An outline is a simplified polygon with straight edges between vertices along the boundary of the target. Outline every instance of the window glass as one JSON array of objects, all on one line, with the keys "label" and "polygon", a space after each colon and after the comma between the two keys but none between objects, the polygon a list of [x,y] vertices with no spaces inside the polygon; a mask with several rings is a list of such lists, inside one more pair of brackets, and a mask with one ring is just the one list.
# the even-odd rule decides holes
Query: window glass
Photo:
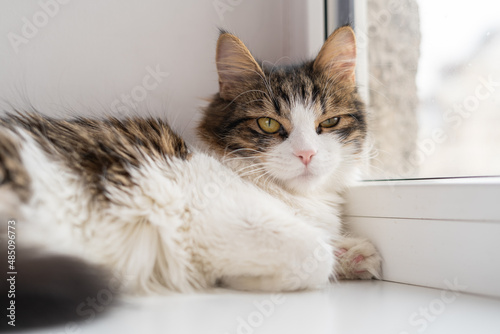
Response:
[{"label": "window glass", "polygon": [[369,38],[370,104],[374,145],[371,175],[375,178],[438,177],[489,175],[500,175],[500,2],[490,0],[462,1],[443,0],[435,1],[424,0],[410,1],[369,0],[367,17]]}]

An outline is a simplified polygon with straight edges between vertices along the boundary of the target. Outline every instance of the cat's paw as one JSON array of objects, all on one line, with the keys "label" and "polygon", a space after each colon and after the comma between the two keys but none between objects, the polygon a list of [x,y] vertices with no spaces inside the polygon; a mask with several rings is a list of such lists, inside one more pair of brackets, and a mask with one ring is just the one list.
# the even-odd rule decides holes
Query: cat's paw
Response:
[{"label": "cat's paw", "polygon": [[381,279],[381,258],[378,252],[372,243],[365,239],[355,238],[345,238],[336,244],[335,256],[337,257],[337,265],[335,269],[335,278],[340,279]]}]

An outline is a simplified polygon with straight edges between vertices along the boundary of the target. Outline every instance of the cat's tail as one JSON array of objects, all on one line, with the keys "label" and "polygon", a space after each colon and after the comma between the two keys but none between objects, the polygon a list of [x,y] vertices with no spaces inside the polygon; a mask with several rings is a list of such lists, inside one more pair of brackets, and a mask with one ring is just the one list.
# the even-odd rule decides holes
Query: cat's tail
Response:
[{"label": "cat's tail", "polygon": [[110,275],[98,267],[89,264],[79,259],[61,255],[41,255],[33,250],[19,249],[16,253],[15,265],[11,267],[12,263],[2,259],[6,266],[0,266],[5,268],[1,291],[1,300],[6,300],[1,307],[8,312],[1,321],[0,331],[12,331],[31,328],[58,325],[74,327],[82,323],[91,321],[98,315],[103,313],[117,298],[116,293],[110,286]]}]

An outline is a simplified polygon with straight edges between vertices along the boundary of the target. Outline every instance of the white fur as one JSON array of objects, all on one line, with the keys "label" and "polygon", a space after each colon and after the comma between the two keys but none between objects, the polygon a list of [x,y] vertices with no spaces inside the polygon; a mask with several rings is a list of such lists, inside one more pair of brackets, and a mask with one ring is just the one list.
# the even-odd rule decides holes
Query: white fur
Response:
[{"label": "white fur", "polygon": [[[60,161],[54,161],[27,135],[21,135],[22,145],[21,158],[32,179],[32,196],[30,202],[22,207],[23,216],[19,233],[29,245],[38,245],[48,250],[80,256],[92,262],[104,265],[127,279],[127,287],[131,292],[188,291],[210,287],[219,282],[237,289],[280,291],[313,288],[326,284],[337,263],[334,253],[334,244],[341,241],[339,211],[341,197],[334,189],[343,189],[351,172],[338,176],[337,171],[353,169],[342,165],[344,151],[329,138],[318,136],[314,131],[314,122],[305,106],[297,105],[293,111],[293,123],[297,125],[287,141],[276,147],[267,166],[278,178],[278,182],[272,181],[253,183],[237,174],[238,166],[234,165],[230,168],[208,154],[197,152],[187,160],[172,158],[145,159],[139,168],[129,167],[134,186],[129,188],[106,185],[112,202],[97,203],[91,199],[82,180]],[[292,152],[301,149],[316,149],[316,153],[307,169]],[[284,190],[281,180],[288,184],[293,191]]]}]

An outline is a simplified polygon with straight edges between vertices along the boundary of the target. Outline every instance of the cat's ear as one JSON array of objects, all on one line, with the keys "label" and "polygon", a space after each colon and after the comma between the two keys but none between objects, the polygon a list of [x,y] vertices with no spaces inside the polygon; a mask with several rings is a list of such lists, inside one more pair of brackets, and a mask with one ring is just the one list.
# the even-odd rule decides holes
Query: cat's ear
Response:
[{"label": "cat's ear", "polygon": [[356,41],[354,32],[350,26],[344,26],[334,31],[328,38],[322,47],[314,62],[313,67],[314,70],[325,74],[334,81],[346,81],[354,83],[355,79],[356,51]]},{"label": "cat's ear", "polygon": [[232,100],[248,89],[248,84],[256,79],[262,79],[264,75],[260,67],[244,44],[236,37],[229,33],[221,32],[217,43],[216,56],[216,64],[219,77],[219,90],[221,98],[228,100]]}]

